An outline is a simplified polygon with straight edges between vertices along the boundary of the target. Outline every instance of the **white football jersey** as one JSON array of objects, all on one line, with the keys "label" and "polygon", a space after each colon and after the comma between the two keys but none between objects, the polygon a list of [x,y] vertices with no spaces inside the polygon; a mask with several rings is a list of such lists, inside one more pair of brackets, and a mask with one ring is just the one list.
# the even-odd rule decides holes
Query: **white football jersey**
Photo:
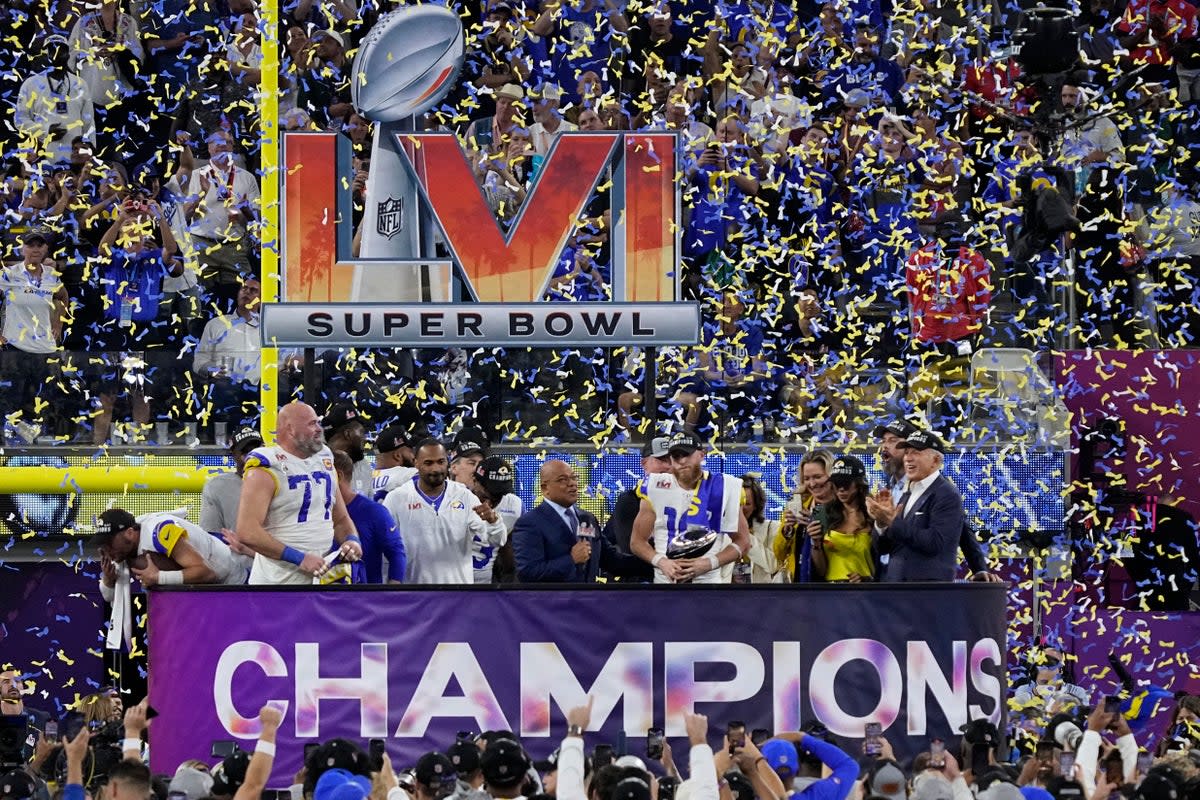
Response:
[{"label": "white football jersey", "polygon": [[371,497],[381,503],[387,494],[407,482],[411,482],[417,474],[416,467],[397,466],[381,470],[374,470]]},{"label": "white football jersey", "polygon": [[[671,473],[649,475],[638,484],[638,496],[651,504],[656,513],[653,535],[656,551],[664,555],[676,537],[697,526],[712,530],[717,530],[720,534],[709,553],[718,553],[731,543],[731,534],[736,534],[740,522],[742,489],[741,481],[735,477],[703,471],[699,485],[695,491],[684,490]],[[694,579],[692,583],[715,583],[728,582],[730,571],[719,570],[706,573]],[[655,574],[655,583],[669,582],[657,568]]]},{"label": "white football jersey", "polygon": [[217,575],[219,584],[240,585],[246,582],[248,571],[247,559],[234,554],[225,543],[196,524],[172,515],[163,513],[146,515],[140,518],[139,526],[140,530],[139,553],[156,552],[171,558],[179,541],[186,539],[188,543]]},{"label": "white football jersey", "polygon": [[388,494],[383,503],[397,522],[404,543],[407,558],[406,583],[425,584],[473,584],[472,541],[477,534],[485,543],[495,546],[502,544],[508,533],[502,518],[491,524],[485,523],[473,509],[480,501],[465,485],[447,479],[442,495],[432,501],[417,490],[415,478]]},{"label": "white football jersey", "polygon": [[[310,458],[299,458],[276,446],[255,448],[246,459],[245,473],[255,469],[265,469],[275,482],[275,491],[268,509],[265,525],[266,531],[285,545],[307,553],[326,554],[333,544],[332,510],[334,506],[337,482],[332,453],[327,446]],[[291,563],[267,558],[260,553],[255,559],[250,584],[311,584],[312,579]]]},{"label": "white football jersey", "polygon": [[498,551],[507,541],[517,520],[523,514],[523,500],[514,493],[507,493],[495,510],[506,529],[506,535],[503,541],[495,545],[489,544],[479,535],[474,536],[472,544],[472,558],[474,573],[474,583],[479,584],[488,584],[493,583],[494,567]]}]

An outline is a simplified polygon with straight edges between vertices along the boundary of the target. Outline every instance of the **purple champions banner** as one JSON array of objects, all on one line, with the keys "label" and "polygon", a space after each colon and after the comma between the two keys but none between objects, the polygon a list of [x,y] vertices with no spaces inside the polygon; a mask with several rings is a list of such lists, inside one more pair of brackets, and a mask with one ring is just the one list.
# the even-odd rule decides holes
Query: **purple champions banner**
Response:
[{"label": "purple champions banner", "polygon": [[252,750],[259,709],[269,701],[285,712],[272,786],[286,786],[301,764],[304,744],[341,736],[362,742],[383,737],[395,764],[411,766],[422,753],[451,745],[458,731],[505,729],[517,732],[535,757],[547,755],[565,734],[565,710],[596,696],[589,745],[627,735],[630,753],[643,753],[646,728],[664,726],[668,737],[684,737],[683,714],[695,710],[709,715],[715,742],[729,719],[782,732],[820,719],[841,742],[855,748],[867,721],[880,721],[902,758],[925,748],[929,737],[952,739],[967,720],[985,716],[999,722],[1005,690],[1006,586],[981,584],[915,584],[811,587],[675,587],[371,589],[171,589],[152,592],[149,617],[150,698],[159,715],[151,729],[154,771],[172,772],[182,760],[207,757],[213,740],[237,739]]}]

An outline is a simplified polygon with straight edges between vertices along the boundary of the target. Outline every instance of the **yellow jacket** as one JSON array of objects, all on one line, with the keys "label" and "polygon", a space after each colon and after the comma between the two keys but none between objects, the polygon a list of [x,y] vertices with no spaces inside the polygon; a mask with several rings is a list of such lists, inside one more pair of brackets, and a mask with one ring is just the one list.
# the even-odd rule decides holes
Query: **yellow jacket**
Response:
[{"label": "yellow jacket", "polygon": [[[789,538],[784,534],[786,528],[781,518],[772,546],[777,561],[786,571],[786,578],[788,582],[794,581],[796,573],[797,545],[802,541],[805,534],[803,529],[792,528],[789,532],[793,535]],[[800,509],[806,512],[810,511],[815,504],[812,495],[801,496]],[[793,501],[789,501],[788,507],[793,507],[794,497]]]}]

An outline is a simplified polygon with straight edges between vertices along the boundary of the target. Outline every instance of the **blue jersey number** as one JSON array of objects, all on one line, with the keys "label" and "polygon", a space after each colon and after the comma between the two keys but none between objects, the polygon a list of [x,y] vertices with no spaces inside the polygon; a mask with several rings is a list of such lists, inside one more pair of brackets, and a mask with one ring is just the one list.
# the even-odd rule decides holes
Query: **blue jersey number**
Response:
[{"label": "blue jersey number", "polygon": [[490,545],[480,547],[478,555],[473,557],[473,569],[485,569],[491,561],[495,552],[495,547]]},{"label": "blue jersey number", "polygon": [[331,519],[332,495],[332,478],[327,472],[319,472],[309,475],[300,475],[288,476],[289,489],[295,489],[303,486],[303,496],[297,522],[304,523],[308,521],[312,497],[312,482],[323,483],[325,487],[325,495],[323,507],[323,520]]}]

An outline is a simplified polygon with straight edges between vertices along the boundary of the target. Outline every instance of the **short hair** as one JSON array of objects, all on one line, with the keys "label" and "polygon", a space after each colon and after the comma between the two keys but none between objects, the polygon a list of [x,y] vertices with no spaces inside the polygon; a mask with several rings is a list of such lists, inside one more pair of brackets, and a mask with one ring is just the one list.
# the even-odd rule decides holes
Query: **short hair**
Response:
[{"label": "short hair", "polygon": [[127,789],[138,794],[143,797],[149,798],[151,793],[151,773],[148,767],[139,761],[131,759],[127,759],[119,762],[109,770],[109,782],[121,783]]},{"label": "short hair", "polygon": [[351,480],[354,469],[354,463],[349,454],[342,450],[333,450],[334,467],[339,479]]},{"label": "short hair", "polygon": [[441,447],[445,449],[446,445],[439,439],[432,437],[426,437],[418,442],[413,449],[414,455],[422,449],[426,447]]}]

